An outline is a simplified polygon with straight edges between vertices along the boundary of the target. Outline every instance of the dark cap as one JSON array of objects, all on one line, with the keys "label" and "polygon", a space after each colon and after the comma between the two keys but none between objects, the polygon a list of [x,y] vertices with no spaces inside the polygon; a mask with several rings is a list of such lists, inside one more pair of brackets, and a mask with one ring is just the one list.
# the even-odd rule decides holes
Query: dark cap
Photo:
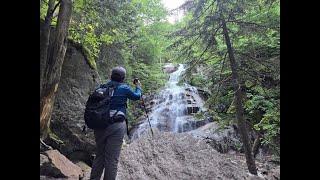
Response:
[{"label": "dark cap", "polygon": [[126,74],[126,72],[125,68],[124,68],[120,66],[116,66],[118,67],[114,67],[112,70],[111,75],[111,80],[119,82],[123,82],[125,78]]}]

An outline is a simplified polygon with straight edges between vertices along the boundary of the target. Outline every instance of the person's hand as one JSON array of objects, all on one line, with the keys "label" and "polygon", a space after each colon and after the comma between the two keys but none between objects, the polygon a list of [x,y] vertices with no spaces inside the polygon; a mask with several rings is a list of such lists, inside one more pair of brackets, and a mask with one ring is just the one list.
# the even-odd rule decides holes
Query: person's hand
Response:
[{"label": "person's hand", "polygon": [[136,88],[137,87],[141,87],[141,84],[139,80],[135,81]]},{"label": "person's hand", "polygon": [[133,82],[133,84],[137,85],[135,86],[137,87],[141,87],[141,84],[138,78],[135,78]]}]

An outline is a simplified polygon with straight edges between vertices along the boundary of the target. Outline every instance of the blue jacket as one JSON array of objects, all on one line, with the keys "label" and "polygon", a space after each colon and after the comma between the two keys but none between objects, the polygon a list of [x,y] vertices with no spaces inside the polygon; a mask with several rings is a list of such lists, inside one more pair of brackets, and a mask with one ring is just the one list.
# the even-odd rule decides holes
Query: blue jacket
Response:
[{"label": "blue jacket", "polygon": [[126,114],[127,103],[127,99],[134,100],[138,100],[141,98],[142,92],[142,91],[140,87],[136,87],[134,91],[126,84],[125,83],[121,83],[114,81],[111,81],[107,82],[107,85],[118,85],[118,86],[114,91],[113,96],[111,99],[110,109],[112,110],[116,110],[121,111],[125,114]]}]

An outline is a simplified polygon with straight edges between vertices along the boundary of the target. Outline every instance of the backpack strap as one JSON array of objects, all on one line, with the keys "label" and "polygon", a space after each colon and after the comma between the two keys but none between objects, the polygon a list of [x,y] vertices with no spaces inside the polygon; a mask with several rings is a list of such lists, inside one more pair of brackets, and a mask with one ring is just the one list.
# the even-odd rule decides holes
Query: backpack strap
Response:
[{"label": "backpack strap", "polygon": [[104,83],[106,84],[100,84],[96,89],[96,90],[100,88],[107,88],[109,92],[109,96],[112,97],[115,89],[120,85],[121,85],[121,83],[114,85],[108,85],[108,83]]},{"label": "backpack strap", "polygon": [[[112,97],[114,93],[115,89],[116,89],[121,85],[124,83],[118,83],[116,84],[111,85],[105,84],[104,83],[104,87],[109,88],[109,96]],[[110,87],[111,89],[113,91],[110,91]]]}]

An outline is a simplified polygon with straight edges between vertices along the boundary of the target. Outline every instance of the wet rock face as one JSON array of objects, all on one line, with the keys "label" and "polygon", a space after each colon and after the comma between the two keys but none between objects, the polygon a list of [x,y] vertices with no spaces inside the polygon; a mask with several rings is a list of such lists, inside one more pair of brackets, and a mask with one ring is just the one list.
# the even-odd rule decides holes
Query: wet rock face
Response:
[{"label": "wet rock face", "polygon": [[200,109],[198,106],[192,105],[188,105],[187,108],[188,114],[193,114],[197,113]]},{"label": "wet rock face", "polygon": [[[205,111],[203,99],[200,96],[196,88],[190,85],[186,84],[180,85],[179,81],[182,75],[186,70],[184,65],[180,64],[175,72],[171,73],[168,81],[163,89],[158,93],[151,98],[147,99],[150,101],[145,101],[147,109],[150,119],[152,126],[157,128],[161,131],[170,131],[179,133],[189,131],[200,126],[200,125],[204,125],[207,121],[200,121],[193,116],[199,112],[199,111],[203,112]],[[138,128],[135,128],[134,132],[131,133],[133,139],[139,138],[140,135],[148,131],[149,125],[145,117],[144,123],[141,123]]]},{"label": "wet rock face", "polygon": [[197,89],[200,96],[200,97],[206,101],[209,97],[210,95],[210,93],[202,89],[199,88]]}]

